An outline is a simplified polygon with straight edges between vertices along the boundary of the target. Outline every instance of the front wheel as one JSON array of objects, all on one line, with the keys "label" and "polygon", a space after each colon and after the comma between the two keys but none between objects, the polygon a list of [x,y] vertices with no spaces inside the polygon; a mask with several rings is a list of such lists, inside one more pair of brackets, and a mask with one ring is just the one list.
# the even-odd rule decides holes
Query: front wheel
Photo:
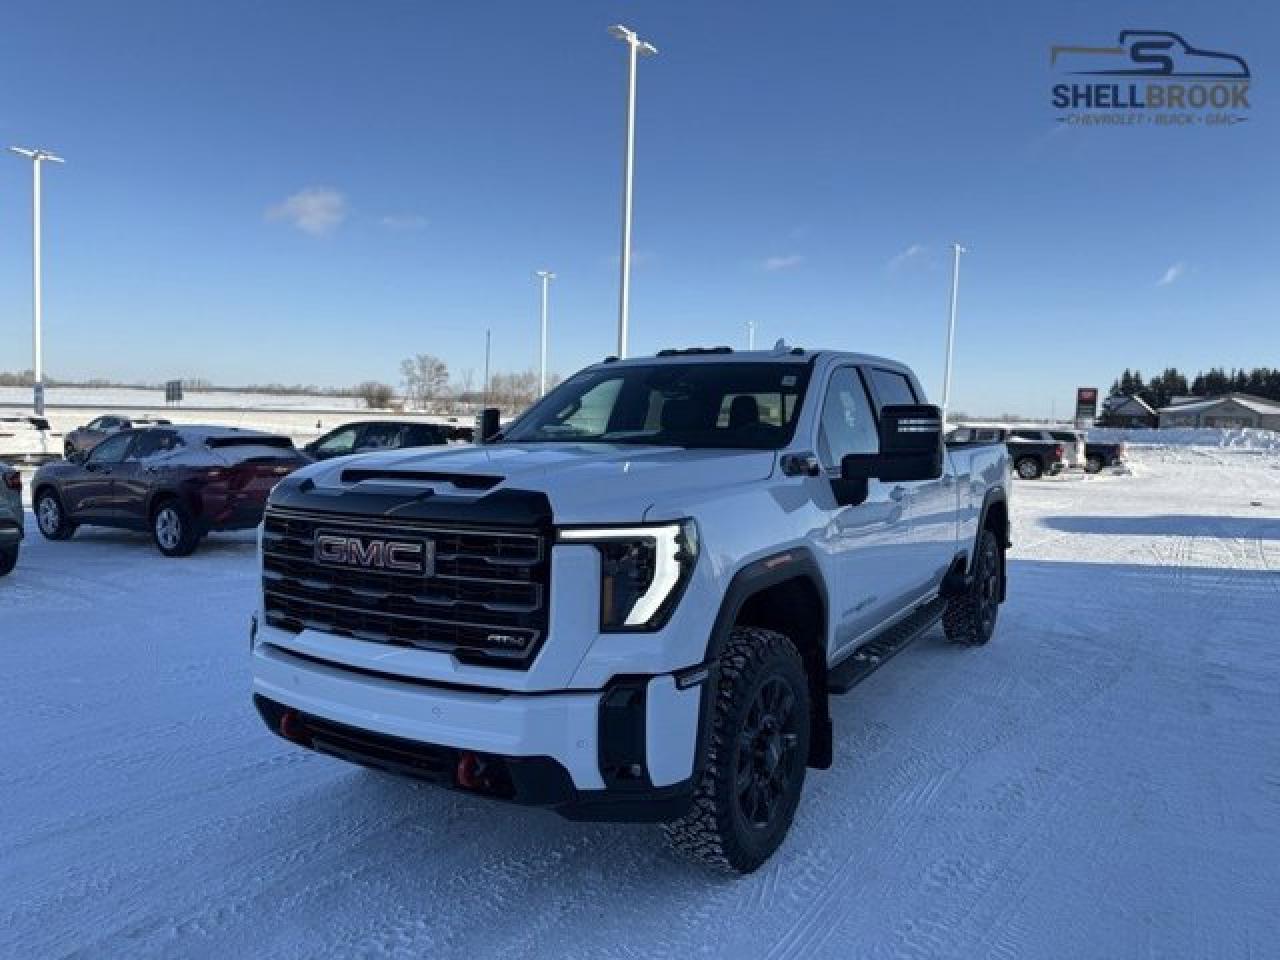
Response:
[{"label": "front wheel", "polygon": [[1096,455],[1092,455],[1087,458],[1085,468],[1086,472],[1090,474],[1096,474],[1101,472],[1104,467],[1104,463],[1102,458]]},{"label": "front wheel", "polygon": [[979,537],[971,580],[963,592],[951,598],[943,614],[944,633],[951,642],[974,646],[987,644],[994,632],[1003,590],[1003,565],[1001,561],[1001,548],[995,534],[989,529],[984,529]]},{"label": "front wheel", "polygon": [[1020,478],[1027,480],[1039,479],[1042,474],[1042,469],[1039,461],[1032,457],[1025,457],[1015,462],[1015,468]]},{"label": "front wheel", "polygon": [[37,525],[42,535],[47,539],[57,541],[70,539],[76,529],[76,524],[69,520],[56,493],[50,490],[45,490],[37,494],[35,505]]},{"label": "front wheel", "polygon": [[790,827],[802,790],[808,759],[811,704],[804,666],[796,647],[786,636],[764,629],[735,627],[720,658],[717,689],[703,694],[715,696],[713,724],[704,769],[689,813],[663,827],[674,849],[695,860],[729,872],[749,873],[761,866],[780,845]]},{"label": "front wheel", "polygon": [[153,511],[152,522],[153,539],[160,552],[168,557],[188,557],[195,549],[200,539],[198,530],[190,513],[179,501],[171,499],[162,501]]}]

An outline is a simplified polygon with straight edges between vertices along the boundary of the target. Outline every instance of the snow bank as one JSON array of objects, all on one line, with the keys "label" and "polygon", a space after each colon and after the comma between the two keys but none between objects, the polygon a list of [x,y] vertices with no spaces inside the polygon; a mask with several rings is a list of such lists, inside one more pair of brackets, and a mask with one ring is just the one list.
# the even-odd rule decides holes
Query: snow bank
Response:
[{"label": "snow bank", "polygon": [[1246,428],[1169,428],[1163,429],[1141,428],[1128,429],[1112,428],[1093,428],[1088,431],[1088,439],[1092,441],[1107,442],[1121,441],[1136,445],[1171,446],[1200,446],[1280,452],[1280,433],[1266,430]]}]

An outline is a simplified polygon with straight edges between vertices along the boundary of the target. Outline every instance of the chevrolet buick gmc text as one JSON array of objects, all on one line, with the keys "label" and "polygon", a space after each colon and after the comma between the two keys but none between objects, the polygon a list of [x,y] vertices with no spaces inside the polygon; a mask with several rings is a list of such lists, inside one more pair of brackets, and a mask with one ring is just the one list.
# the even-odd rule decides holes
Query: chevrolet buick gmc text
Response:
[{"label": "chevrolet buick gmc text", "polygon": [[504,430],[475,446],[339,458],[305,467],[282,480],[271,495],[261,531],[262,589],[250,636],[254,701],[269,729],[298,744],[341,758],[584,819],[662,822],[674,846],[697,859],[733,871],[753,871],[777,849],[791,824],[808,768],[832,763],[831,695],[846,691],[940,619],[952,642],[978,646],[991,638],[1005,593],[1004,554],[1009,542],[1009,456],[1003,444],[944,447],[940,410],[927,404],[915,374],[898,362],[857,354],[780,346],[771,351],[688,350],[596,364],[564,382]]}]

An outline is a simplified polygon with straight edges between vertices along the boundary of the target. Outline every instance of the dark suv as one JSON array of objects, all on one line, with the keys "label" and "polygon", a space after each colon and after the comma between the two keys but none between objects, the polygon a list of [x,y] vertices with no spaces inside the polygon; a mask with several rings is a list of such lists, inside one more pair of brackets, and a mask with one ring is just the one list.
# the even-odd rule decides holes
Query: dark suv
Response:
[{"label": "dark suv", "polygon": [[318,461],[356,453],[365,453],[406,448],[444,445],[452,438],[450,429],[439,425],[412,421],[364,421],[343,424],[304,446],[305,452]]},{"label": "dark suv", "polygon": [[32,480],[33,502],[38,528],[48,540],[68,540],[81,524],[150,531],[158,549],[167,556],[188,556],[207,532],[253,528],[260,523],[268,494],[280,479],[308,461],[287,437],[224,427],[184,426],[124,430],[110,436],[88,453],[42,467]]}]

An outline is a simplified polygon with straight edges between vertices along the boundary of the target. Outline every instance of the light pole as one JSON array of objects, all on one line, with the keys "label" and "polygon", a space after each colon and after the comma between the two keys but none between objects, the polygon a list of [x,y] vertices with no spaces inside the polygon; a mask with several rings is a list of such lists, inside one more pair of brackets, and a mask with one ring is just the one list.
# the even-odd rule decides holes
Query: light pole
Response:
[{"label": "light pole", "polygon": [[748,350],[755,350],[755,333],[756,325],[754,320],[747,320],[748,342]]},{"label": "light pole", "polygon": [[485,352],[484,367],[483,390],[483,405],[488,408],[489,402],[490,373],[491,337],[491,329],[486,329],[485,334]]},{"label": "light pole", "polygon": [[44,396],[42,350],[42,291],[41,266],[41,165],[44,160],[63,164],[63,159],[43,149],[32,149],[13,146],[8,149],[31,160],[33,169],[33,372],[34,381],[33,394],[34,411],[38,416],[44,413]]},{"label": "light pole", "polygon": [[628,44],[628,75],[623,186],[623,199],[617,356],[624,359],[627,355],[631,253],[632,196],[633,184],[635,117],[637,62],[639,55],[655,55],[658,51],[653,45],[643,40],[632,30],[622,25],[614,25],[609,28],[610,33]]},{"label": "light pole", "polygon": [[960,255],[968,251],[958,243],[953,243],[953,264],[949,319],[944,378],[942,406],[944,428],[949,407],[957,305]]},{"label": "light pole", "polygon": [[548,327],[548,308],[549,282],[555,278],[556,274],[542,269],[535,274],[541,279],[540,343],[540,358],[539,397],[545,395],[547,376]]}]

